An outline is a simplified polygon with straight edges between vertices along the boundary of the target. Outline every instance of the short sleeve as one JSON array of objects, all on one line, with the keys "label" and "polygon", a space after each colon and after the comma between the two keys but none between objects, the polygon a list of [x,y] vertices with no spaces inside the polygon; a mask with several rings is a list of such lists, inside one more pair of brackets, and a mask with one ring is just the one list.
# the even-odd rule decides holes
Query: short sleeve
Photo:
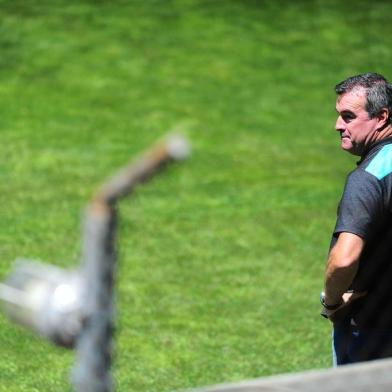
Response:
[{"label": "short sleeve", "polygon": [[382,188],[379,180],[373,175],[361,169],[357,169],[348,175],[342,198],[339,205],[336,225],[334,231],[334,236],[341,232],[349,232],[357,235],[367,240],[377,229],[383,223],[384,210]]}]

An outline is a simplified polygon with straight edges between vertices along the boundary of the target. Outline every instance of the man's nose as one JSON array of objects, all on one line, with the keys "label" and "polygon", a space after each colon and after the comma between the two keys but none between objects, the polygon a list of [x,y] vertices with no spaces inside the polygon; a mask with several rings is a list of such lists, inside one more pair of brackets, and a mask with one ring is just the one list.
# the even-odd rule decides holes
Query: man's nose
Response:
[{"label": "man's nose", "polygon": [[341,116],[338,116],[337,121],[336,119],[335,127],[336,131],[343,131],[345,128],[345,124]]}]

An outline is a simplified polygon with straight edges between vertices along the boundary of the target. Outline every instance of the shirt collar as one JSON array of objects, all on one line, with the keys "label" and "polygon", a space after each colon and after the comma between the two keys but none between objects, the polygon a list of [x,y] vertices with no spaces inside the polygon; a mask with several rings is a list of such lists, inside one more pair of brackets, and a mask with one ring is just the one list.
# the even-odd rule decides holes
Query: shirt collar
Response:
[{"label": "shirt collar", "polygon": [[377,147],[377,149],[383,145],[392,143],[392,136],[385,138],[378,141],[372,144],[364,153],[361,157],[361,158],[357,163],[357,165],[364,161],[365,158],[369,155],[371,151],[375,150]]}]

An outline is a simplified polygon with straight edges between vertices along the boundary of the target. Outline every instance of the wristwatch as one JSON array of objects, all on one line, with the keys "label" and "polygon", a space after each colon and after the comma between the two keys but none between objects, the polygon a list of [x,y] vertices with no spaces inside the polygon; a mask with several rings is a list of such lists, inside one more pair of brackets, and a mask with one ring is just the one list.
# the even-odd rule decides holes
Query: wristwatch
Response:
[{"label": "wristwatch", "polygon": [[321,292],[320,295],[320,301],[323,307],[328,310],[335,310],[341,306],[343,302],[344,301],[340,301],[339,303],[331,305],[325,303],[325,292]]}]

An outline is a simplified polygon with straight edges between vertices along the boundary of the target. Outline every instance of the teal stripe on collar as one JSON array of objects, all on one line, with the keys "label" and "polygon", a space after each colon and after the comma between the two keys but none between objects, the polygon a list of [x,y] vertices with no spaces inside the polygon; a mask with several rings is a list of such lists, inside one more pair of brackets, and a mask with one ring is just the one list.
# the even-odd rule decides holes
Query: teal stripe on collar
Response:
[{"label": "teal stripe on collar", "polygon": [[380,151],[374,157],[366,168],[365,171],[373,175],[380,180],[391,173],[392,173],[392,144],[389,144],[383,147],[382,147]]}]

